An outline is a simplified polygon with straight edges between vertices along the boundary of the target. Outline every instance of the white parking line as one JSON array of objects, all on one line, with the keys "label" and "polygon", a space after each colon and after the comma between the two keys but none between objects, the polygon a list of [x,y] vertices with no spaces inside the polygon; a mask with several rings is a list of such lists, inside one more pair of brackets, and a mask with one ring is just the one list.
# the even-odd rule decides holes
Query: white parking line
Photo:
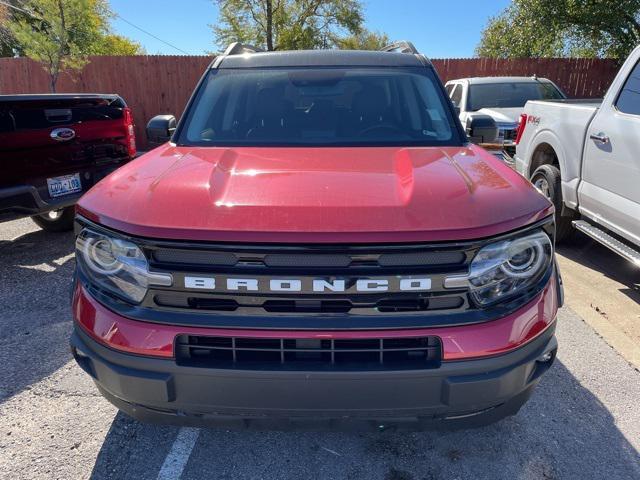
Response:
[{"label": "white parking line", "polygon": [[179,431],[169,452],[166,457],[158,475],[157,480],[175,480],[179,479],[186,465],[200,433],[200,429],[183,427]]}]

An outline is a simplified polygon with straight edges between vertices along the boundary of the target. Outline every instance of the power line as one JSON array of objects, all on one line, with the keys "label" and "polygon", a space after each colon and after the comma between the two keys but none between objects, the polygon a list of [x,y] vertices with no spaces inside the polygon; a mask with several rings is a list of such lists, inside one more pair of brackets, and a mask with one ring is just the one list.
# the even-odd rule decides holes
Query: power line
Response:
[{"label": "power line", "polygon": [[145,30],[129,21],[125,19],[118,13],[114,13],[115,17],[116,17],[133,27],[142,32],[148,35],[174,49],[188,55],[189,53],[170,43]]},{"label": "power line", "polygon": [[[118,13],[114,12],[114,16],[133,27],[170,47],[184,54],[189,55],[189,53],[170,43],[149,32],[127,20]],[[34,18],[41,20],[41,19],[28,10],[21,8],[6,2],[2,0],[0,0],[0,4],[16,10],[27,14]]]}]

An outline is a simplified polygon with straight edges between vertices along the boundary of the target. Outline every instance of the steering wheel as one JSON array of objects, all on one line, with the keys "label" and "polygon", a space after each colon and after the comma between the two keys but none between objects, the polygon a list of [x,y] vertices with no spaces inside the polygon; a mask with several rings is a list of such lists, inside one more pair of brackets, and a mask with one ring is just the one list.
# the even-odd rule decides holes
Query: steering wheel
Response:
[{"label": "steering wheel", "polygon": [[366,136],[378,131],[385,131],[396,134],[399,133],[403,133],[401,129],[394,125],[386,123],[381,124],[376,124],[368,127],[364,129],[359,132],[358,136]]}]

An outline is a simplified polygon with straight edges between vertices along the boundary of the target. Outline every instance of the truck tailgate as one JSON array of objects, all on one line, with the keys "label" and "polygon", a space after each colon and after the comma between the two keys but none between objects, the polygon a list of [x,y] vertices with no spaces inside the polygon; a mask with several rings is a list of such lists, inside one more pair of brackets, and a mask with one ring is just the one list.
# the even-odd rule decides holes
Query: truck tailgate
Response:
[{"label": "truck tailgate", "polygon": [[12,185],[26,183],[34,176],[60,176],[96,165],[120,162],[129,158],[127,129],[124,119],[126,105],[122,99],[115,95],[86,95],[78,96],[68,95],[38,96],[0,96],[0,166],[4,174],[0,177],[0,185]]}]

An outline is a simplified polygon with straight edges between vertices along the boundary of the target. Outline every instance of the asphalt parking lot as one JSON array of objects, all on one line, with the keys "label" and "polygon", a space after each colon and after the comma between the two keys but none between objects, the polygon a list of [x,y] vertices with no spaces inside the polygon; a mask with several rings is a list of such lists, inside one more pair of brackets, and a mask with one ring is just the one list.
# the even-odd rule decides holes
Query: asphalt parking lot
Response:
[{"label": "asphalt parking lot", "polygon": [[[123,415],[99,396],[89,379],[73,362],[67,344],[70,331],[69,283],[74,264],[72,234],[49,234],[39,230],[29,219],[0,224],[0,454],[0,479],[150,479],[183,478],[313,479],[317,478],[402,480],[487,478],[494,479],[640,479],[640,373],[632,361],[639,345],[638,271],[629,270],[623,261],[594,245],[582,244],[561,249],[568,304],[559,314],[558,333],[560,348],[557,363],[543,379],[532,399],[518,415],[484,429],[452,432],[396,433],[297,433],[232,431],[162,427],[139,424]],[[620,353],[610,345],[620,345]]]}]

